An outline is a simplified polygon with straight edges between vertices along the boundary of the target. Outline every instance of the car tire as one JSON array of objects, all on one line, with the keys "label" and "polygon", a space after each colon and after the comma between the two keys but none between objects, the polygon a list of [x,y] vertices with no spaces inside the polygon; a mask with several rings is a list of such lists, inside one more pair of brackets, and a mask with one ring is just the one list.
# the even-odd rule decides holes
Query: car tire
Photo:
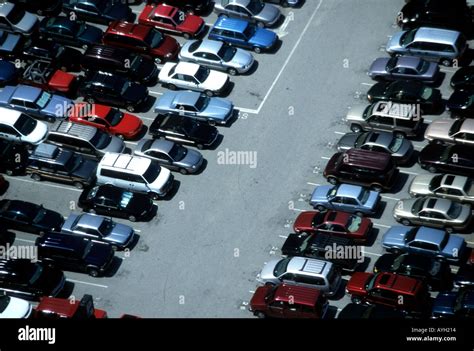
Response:
[{"label": "car tire", "polygon": [[455,230],[451,227],[446,227],[445,229],[448,234],[452,234],[454,231]]},{"label": "car tire", "polygon": [[196,144],[196,147],[200,150],[204,149],[204,146],[201,144]]},{"label": "car tire", "polygon": [[151,199],[155,201],[159,199],[160,198],[159,194],[158,194],[154,192],[150,192],[149,195]]},{"label": "car tire", "polygon": [[13,171],[11,170],[7,170],[5,171],[6,175],[11,176],[13,175]]},{"label": "car tire", "polygon": [[352,303],[358,304],[362,304],[362,299],[360,297],[356,296],[352,296],[351,299]]},{"label": "car tire", "polygon": [[394,135],[396,138],[400,138],[402,139],[406,138],[406,134],[404,132],[398,131],[394,131]]},{"label": "car tire", "polygon": [[182,168],[180,168],[179,171],[181,174],[186,175],[188,174],[188,171],[186,169]]},{"label": "car tire", "polygon": [[232,76],[236,76],[238,73],[238,71],[234,68],[228,68],[227,70],[228,74],[230,74]]},{"label": "car tire", "polygon": [[324,206],[320,205],[316,205],[318,206],[315,206],[316,210],[320,211],[321,212],[326,212],[327,210]]},{"label": "car tire", "polygon": [[281,6],[285,8],[288,7],[289,7],[288,0],[287,2],[286,0],[282,2],[281,5]]},{"label": "car tire", "polygon": [[128,215],[128,220],[131,222],[136,222],[137,220],[137,218],[135,216],[131,215],[129,217]]},{"label": "car tire", "polygon": [[186,40],[189,40],[191,38],[191,34],[187,33],[184,33],[183,36]]},{"label": "car tire", "polygon": [[256,311],[255,313],[254,311],[254,315],[258,318],[262,319],[266,318],[266,317],[265,313],[264,313],[260,311]]},{"label": "car tire", "polygon": [[31,178],[35,181],[41,181],[42,179],[42,178],[39,174],[33,173],[32,175],[31,173]]},{"label": "car tire", "polygon": [[87,50],[89,46],[90,45],[85,44],[83,46],[82,44],[82,49]]},{"label": "car tire", "polygon": [[443,66],[450,67],[452,64],[452,60],[446,58],[442,58],[440,61],[440,62]]},{"label": "car tire", "polygon": [[214,120],[208,120],[208,123],[209,125],[214,127],[215,125],[216,127],[216,121]]},{"label": "car tire", "polygon": [[327,176],[327,180],[330,184],[334,185],[337,185],[338,183],[338,181],[336,177],[330,176],[328,178]]},{"label": "car tire", "polygon": [[357,133],[363,132],[361,131],[363,130],[361,126],[357,124],[351,124],[350,128],[352,132]]},{"label": "car tire", "polygon": [[259,47],[254,47],[253,50],[255,53],[260,54],[262,51],[263,50]]},{"label": "car tire", "polygon": [[207,95],[205,96],[212,97],[215,95],[214,92],[210,91],[211,90],[206,90],[204,93]]},{"label": "car tire", "polygon": [[88,97],[84,99],[88,104],[95,104],[95,99],[91,97]]},{"label": "car tire", "polygon": [[80,189],[84,189],[84,187],[83,183],[79,182],[74,182],[73,185],[75,188]]},{"label": "car tire", "polygon": [[387,251],[395,255],[398,255],[402,252],[398,249],[394,248],[392,249],[388,249]]},{"label": "car tire", "polygon": [[94,209],[92,208],[88,210],[88,213],[92,214],[96,214],[98,212]]},{"label": "car tire", "polygon": [[371,185],[371,189],[374,191],[381,192],[383,188],[382,185],[381,185],[377,183]]},{"label": "car tire", "polygon": [[98,277],[99,275],[99,271],[95,268],[89,268],[87,271],[88,274],[93,277]]},{"label": "car tire", "polygon": [[437,170],[434,166],[430,166],[426,169],[431,173],[436,173],[437,171]]},{"label": "car tire", "polygon": [[167,88],[171,90],[177,90],[177,87],[173,84],[167,84]]},{"label": "car tire", "polygon": [[259,20],[256,24],[258,28],[264,28],[265,27],[265,23],[264,23],[260,21]]},{"label": "car tire", "polygon": [[127,111],[132,113],[135,112],[136,109],[135,108],[133,105],[127,105],[126,108]]},{"label": "car tire", "polygon": [[400,220],[400,223],[406,226],[408,226],[412,225],[411,221],[405,218],[404,218]]}]

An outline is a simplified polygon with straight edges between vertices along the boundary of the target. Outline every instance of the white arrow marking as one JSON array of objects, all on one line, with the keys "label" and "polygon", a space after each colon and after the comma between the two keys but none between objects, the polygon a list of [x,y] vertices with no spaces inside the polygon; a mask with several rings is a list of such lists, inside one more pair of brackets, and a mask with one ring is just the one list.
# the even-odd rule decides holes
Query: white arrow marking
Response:
[{"label": "white arrow marking", "polygon": [[285,18],[284,22],[276,31],[276,33],[280,39],[284,37],[290,33],[286,30],[290,22],[292,22],[294,19],[294,14],[293,12],[289,12],[288,16]]}]

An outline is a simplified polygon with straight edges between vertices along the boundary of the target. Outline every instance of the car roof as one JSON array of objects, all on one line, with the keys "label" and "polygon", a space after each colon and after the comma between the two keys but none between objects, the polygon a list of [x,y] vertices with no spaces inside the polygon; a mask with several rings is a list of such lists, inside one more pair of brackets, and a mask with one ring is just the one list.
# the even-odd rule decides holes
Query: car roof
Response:
[{"label": "car roof", "polygon": [[168,140],[162,139],[154,139],[148,150],[156,150],[161,151],[168,154],[175,144],[174,142]]},{"label": "car roof", "polygon": [[363,188],[360,186],[348,184],[342,184],[338,185],[337,192],[337,196],[357,197],[360,193]]},{"label": "car roof", "polygon": [[438,229],[436,229],[423,226],[418,228],[415,238],[416,238],[416,241],[428,243],[431,243],[439,245],[443,240],[447,234],[443,231]]},{"label": "car roof", "polygon": [[133,54],[124,49],[100,44],[97,44],[92,46],[87,49],[84,55],[87,56],[91,55],[94,56],[98,56],[103,57],[112,58],[116,60],[122,61],[134,55]]},{"label": "car roof", "polygon": [[29,101],[34,102],[39,96],[42,93],[42,89],[36,87],[24,85],[18,85],[15,90],[11,97],[25,101]]},{"label": "car roof", "polygon": [[332,265],[331,263],[326,261],[301,257],[294,257],[290,259],[287,268],[287,272],[294,273],[314,275],[321,275],[328,272]]},{"label": "car roof", "polygon": [[148,158],[137,156],[133,156],[128,154],[110,153],[106,153],[101,160],[99,165],[102,167],[108,167],[118,169],[116,168],[134,172],[144,173],[143,172],[145,168],[146,170],[152,161]]},{"label": "car roof", "polygon": [[118,21],[120,22],[115,22],[111,24],[107,30],[109,32],[117,33],[135,37],[143,40],[153,27],[149,26],[131,23],[123,21]]},{"label": "car roof", "polygon": [[36,308],[37,311],[54,313],[60,315],[69,317],[74,315],[77,310],[79,306],[79,301],[75,301],[73,304],[69,299],[56,298],[48,297],[42,297],[40,302]]},{"label": "car roof", "polygon": [[7,16],[11,11],[14,7],[15,5],[11,3],[7,2],[3,3],[0,3],[0,16],[3,17]]},{"label": "car roof", "polygon": [[340,159],[342,156],[342,162],[351,166],[363,167],[381,171],[387,170],[388,166],[393,163],[392,162],[390,154],[386,153],[369,150],[359,149],[352,148],[345,152],[340,152]]},{"label": "car roof", "polygon": [[448,211],[452,204],[452,201],[448,199],[429,197],[427,197],[423,203],[423,205],[422,210],[423,210],[427,209],[445,213]]},{"label": "car roof", "polygon": [[48,158],[53,159],[56,157],[60,150],[57,146],[50,144],[44,143],[40,143],[35,149],[33,153],[33,155],[44,158]]},{"label": "car roof", "polygon": [[217,19],[217,20],[214,25],[214,28],[219,29],[231,30],[237,32],[243,33],[249,24],[249,22],[245,21],[245,20],[232,18],[221,16]]},{"label": "car roof", "polygon": [[414,111],[412,105],[406,104],[394,103],[390,101],[386,102],[387,101],[380,101],[368,106],[373,106],[372,113],[383,116],[388,116],[393,118],[409,120],[414,116]]},{"label": "car roof", "polygon": [[454,44],[460,35],[460,32],[445,29],[422,27],[417,29],[414,40],[417,41],[431,42],[435,43],[450,44]]},{"label": "car roof", "polygon": [[208,40],[208,39],[200,41],[199,49],[195,50],[197,51],[202,52],[214,53],[214,54],[218,52],[224,44],[224,42],[215,40]]},{"label": "car roof", "polygon": [[68,121],[62,121],[58,120],[51,126],[50,133],[58,132],[56,133],[66,134],[88,140],[90,140],[99,132],[95,127],[87,125],[75,123]]},{"label": "car roof", "polygon": [[85,228],[89,228],[96,229],[104,222],[105,218],[101,216],[89,214],[85,213],[85,214],[76,215],[73,222],[74,227],[79,225],[80,226]]},{"label": "car roof", "polygon": [[319,289],[309,287],[281,284],[276,288],[274,296],[274,300],[278,301],[289,302],[294,301],[292,302],[296,304],[303,305],[314,306],[322,295]]},{"label": "car roof", "polygon": [[456,175],[448,174],[444,174],[443,176],[442,174],[441,185],[444,187],[463,189],[469,178],[465,176]]},{"label": "car roof", "polygon": [[470,133],[470,134],[474,133],[474,119],[468,118],[462,122],[461,127],[459,131],[461,132]]},{"label": "car roof", "polygon": [[374,288],[380,288],[390,290],[400,291],[414,293],[419,286],[420,286],[420,282],[413,278],[401,275],[390,273],[382,273],[377,276],[374,284]]},{"label": "car roof", "polygon": [[176,7],[171,6],[163,3],[159,3],[155,8],[153,12],[151,12],[151,14],[156,15],[163,17],[171,17],[173,13],[177,11]]},{"label": "car roof", "polygon": [[399,57],[398,56],[396,65],[397,67],[412,68],[417,68],[419,64],[422,59],[418,57],[412,56],[401,56],[403,57]]},{"label": "car roof", "polygon": [[0,124],[13,125],[20,116],[22,113],[18,111],[2,107],[0,107]]},{"label": "car roof", "polygon": [[192,75],[194,76],[201,66],[200,65],[195,63],[189,62],[180,61],[175,67],[174,72],[176,74],[183,74]]}]

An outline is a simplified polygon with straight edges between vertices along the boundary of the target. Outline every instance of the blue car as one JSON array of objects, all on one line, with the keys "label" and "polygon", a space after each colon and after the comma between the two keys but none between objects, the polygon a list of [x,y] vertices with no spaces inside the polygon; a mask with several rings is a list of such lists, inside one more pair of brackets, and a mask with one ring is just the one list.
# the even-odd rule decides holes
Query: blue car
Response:
[{"label": "blue car", "polygon": [[13,59],[17,58],[17,54],[23,46],[23,41],[21,35],[7,32],[8,31],[0,30],[0,57],[9,59]]},{"label": "blue car", "polygon": [[466,250],[466,242],[462,237],[448,234],[443,230],[435,229],[427,227],[422,227],[392,226],[384,235],[382,241],[382,246],[388,251],[396,253],[405,252],[443,259],[457,263],[465,256]]},{"label": "blue car", "polygon": [[262,28],[258,28],[256,25],[241,19],[236,19],[220,16],[210,31],[208,39],[221,41],[240,47],[253,50],[257,53],[270,50],[275,46],[278,40],[278,36],[272,31]]},{"label": "blue car", "polygon": [[19,85],[15,86],[6,86],[0,90],[0,107],[4,107],[23,112],[33,117],[51,122],[53,122],[59,119],[65,119],[67,115],[74,105],[73,101],[59,95],[49,93],[39,88],[23,85]]},{"label": "blue car", "polygon": [[317,186],[313,192],[310,203],[314,208],[320,211],[324,211],[328,209],[354,213],[360,216],[365,215],[371,215],[375,214],[381,197],[379,192],[369,190],[360,186],[345,184],[334,185]]},{"label": "blue car", "polygon": [[16,81],[18,77],[18,71],[14,64],[8,61],[2,60],[0,60],[0,86],[4,86],[7,85]]},{"label": "blue car", "polygon": [[474,290],[461,290],[456,292],[440,292],[437,296],[433,304],[432,311],[432,318],[474,318]]}]

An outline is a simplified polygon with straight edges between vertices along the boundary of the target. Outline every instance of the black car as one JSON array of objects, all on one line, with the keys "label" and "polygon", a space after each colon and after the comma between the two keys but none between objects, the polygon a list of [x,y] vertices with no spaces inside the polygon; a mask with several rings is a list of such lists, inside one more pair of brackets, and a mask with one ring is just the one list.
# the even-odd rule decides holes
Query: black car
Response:
[{"label": "black car", "polygon": [[[189,13],[201,13],[205,12],[210,8],[211,4],[211,0],[166,0],[166,4],[173,6],[178,7],[184,10]],[[162,0],[147,0],[147,4],[155,4],[162,3]]]},{"label": "black car", "polygon": [[212,146],[218,138],[219,134],[217,128],[206,123],[203,124],[193,119],[177,115],[163,115],[159,114],[155,119],[149,128],[149,133],[156,138],[164,137],[166,139],[182,144],[186,144],[195,146],[199,149]]},{"label": "black car", "polygon": [[462,67],[457,70],[454,74],[451,79],[450,84],[452,88],[460,90],[464,89],[469,90],[474,90],[474,66],[470,66],[466,67]]},{"label": "black car", "polygon": [[474,91],[464,90],[455,90],[451,95],[446,104],[446,108],[450,111],[453,117],[474,117]]},{"label": "black car", "polygon": [[0,259],[0,291],[10,296],[36,301],[45,296],[55,297],[63,290],[66,280],[62,271],[58,269],[49,267],[40,263],[25,259],[9,259],[11,260]]},{"label": "black car", "polygon": [[30,155],[26,169],[26,173],[31,175],[32,179],[39,181],[45,179],[64,183],[73,184],[77,189],[82,189],[86,186],[90,185],[95,181],[96,175],[96,170],[98,166],[98,161],[88,158],[69,150],[60,148],[54,145],[44,143],[37,146],[33,153]]},{"label": "black car", "polygon": [[121,75],[134,81],[149,85],[156,83],[158,75],[158,69],[153,60],[131,53],[127,50],[103,45],[94,45],[87,50],[82,57],[81,62],[81,66],[84,70],[97,71],[97,70]]},{"label": "black car", "polygon": [[84,272],[94,277],[104,274],[110,266],[114,258],[114,250],[110,244],[86,239],[80,236],[59,234],[55,233],[48,233],[43,236],[36,239],[36,243],[38,250],[38,257],[44,263],[69,271],[75,271]]},{"label": "black car", "polygon": [[[362,261],[362,254],[359,261],[357,257],[347,258],[341,258],[333,248],[358,248],[352,239],[334,236],[329,234],[319,233],[308,234],[303,232],[299,234],[295,233],[290,234],[283,245],[281,250],[283,255],[292,256],[300,256],[331,261],[336,265],[345,270],[352,272],[356,270],[356,269]],[[354,251],[354,255],[358,254]]]},{"label": "black car", "polygon": [[400,311],[386,306],[374,304],[370,305],[358,304],[354,303],[350,303],[345,306],[340,312],[337,318],[340,319],[404,319],[405,315]]},{"label": "black car", "polygon": [[23,231],[35,234],[43,234],[47,232],[60,230],[64,222],[64,217],[60,214],[54,211],[45,208],[41,205],[19,200],[14,200],[2,199],[0,202],[0,222],[4,229],[10,229]]},{"label": "black car", "polygon": [[452,277],[450,267],[446,262],[434,259],[434,258],[425,256],[409,254],[396,255],[394,254],[383,254],[375,263],[373,269],[374,273],[385,272],[390,272],[408,276],[425,280],[428,286],[434,290],[450,290],[452,287]]},{"label": "black car", "polygon": [[99,71],[91,73],[81,84],[78,90],[78,94],[83,97],[86,102],[93,104],[97,102],[118,107],[125,107],[129,112],[133,112],[142,107],[148,99],[148,89],[144,85],[133,82],[125,78],[109,73]]},{"label": "black car", "polygon": [[103,24],[107,24],[112,21],[129,20],[133,20],[132,16],[132,12],[129,6],[120,1],[108,0],[63,0],[63,11],[68,16],[72,15],[79,19],[91,22],[94,22]]},{"label": "black car", "polygon": [[56,42],[44,39],[35,39],[33,40],[29,40],[25,45],[20,56],[29,63],[39,60],[50,62],[52,66],[66,71],[76,71],[80,69],[80,61],[82,54],[79,50],[56,43]]},{"label": "black car", "polygon": [[103,31],[96,27],[92,26],[80,21],[74,21],[66,17],[59,16],[50,18],[46,17],[40,22],[39,33],[39,38],[77,47],[81,47],[86,49],[91,45],[100,43],[103,35]]},{"label": "black car", "polygon": [[7,1],[16,4],[24,10],[30,12],[38,14],[40,16],[53,16],[57,15],[61,12],[62,4],[62,0],[9,0]]},{"label": "black car", "polygon": [[470,256],[465,263],[461,264],[454,278],[454,285],[458,288],[474,288],[474,250],[471,249]]},{"label": "black car", "polygon": [[79,198],[78,206],[87,212],[100,214],[128,219],[133,222],[139,220],[149,220],[154,209],[154,204],[148,195],[143,194],[130,191],[110,185],[102,185],[89,188],[84,190]]},{"label": "black car", "polygon": [[468,176],[472,176],[474,173],[474,148],[469,146],[461,145],[457,144],[453,145],[445,145],[433,142],[424,147],[420,152],[418,161],[421,167],[432,173],[442,172]]},{"label": "black car", "polygon": [[432,111],[437,109],[441,105],[442,101],[441,94],[439,90],[427,86],[421,82],[417,81],[409,81],[397,80],[390,82],[379,82],[372,86],[367,93],[367,97],[370,102],[385,101],[389,101],[407,104],[419,104],[423,111]]},{"label": "black car", "polygon": [[8,175],[16,175],[23,174],[25,171],[29,154],[27,147],[24,145],[12,142],[4,139],[0,139],[0,172],[4,173]]}]

